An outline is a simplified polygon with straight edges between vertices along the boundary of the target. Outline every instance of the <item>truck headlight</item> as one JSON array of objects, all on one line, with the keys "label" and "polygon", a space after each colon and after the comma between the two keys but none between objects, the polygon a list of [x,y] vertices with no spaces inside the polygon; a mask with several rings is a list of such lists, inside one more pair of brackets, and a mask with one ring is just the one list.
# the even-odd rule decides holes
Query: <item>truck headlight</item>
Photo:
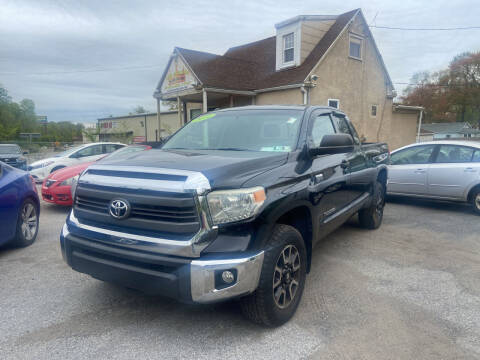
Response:
[{"label": "truck headlight", "polygon": [[212,219],[215,225],[248,219],[256,214],[266,198],[264,187],[254,187],[254,188],[231,190],[227,190],[213,191],[207,195],[207,199]]}]

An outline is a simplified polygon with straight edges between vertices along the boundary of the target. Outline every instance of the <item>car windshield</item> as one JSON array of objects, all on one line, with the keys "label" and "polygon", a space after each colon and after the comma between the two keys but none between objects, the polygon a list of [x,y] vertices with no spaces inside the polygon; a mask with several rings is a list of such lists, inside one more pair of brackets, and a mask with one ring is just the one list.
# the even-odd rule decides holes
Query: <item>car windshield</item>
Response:
[{"label": "car windshield", "polygon": [[283,110],[249,110],[218,112],[212,112],[197,117],[179,131],[165,143],[162,149],[215,150],[248,151],[262,151],[289,152],[295,148],[299,130],[303,115],[303,110]]},{"label": "car windshield", "polygon": [[132,145],[134,146],[129,146],[121,148],[115,151],[103,158],[103,159],[107,159],[111,160],[121,158],[135,152],[142,151],[147,149],[147,147],[143,145]]},{"label": "car windshield", "polygon": [[19,147],[15,145],[7,145],[3,146],[0,146],[0,154],[17,154],[21,153],[21,151]]},{"label": "car windshield", "polygon": [[67,150],[59,153],[54,156],[55,157],[66,157],[80,149],[84,147],[84,145],[79,146],[75,147],[74,147]]}]

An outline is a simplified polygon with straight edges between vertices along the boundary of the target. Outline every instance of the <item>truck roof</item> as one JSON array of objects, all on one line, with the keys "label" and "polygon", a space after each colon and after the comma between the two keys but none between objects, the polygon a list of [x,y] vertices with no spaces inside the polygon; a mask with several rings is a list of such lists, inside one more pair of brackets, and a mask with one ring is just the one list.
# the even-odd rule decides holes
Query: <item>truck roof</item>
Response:
[{"label": "truck roof", "polygon": [[214,111],[223,112],[233,111],[250,110],[300,110],[304,111],[308,109],[322,109],[334,111],[341,113],[343,112],[335,108],[330,107],[326,106],[301,105],[300,105],[250,105],[246,106],[221,109]]}]

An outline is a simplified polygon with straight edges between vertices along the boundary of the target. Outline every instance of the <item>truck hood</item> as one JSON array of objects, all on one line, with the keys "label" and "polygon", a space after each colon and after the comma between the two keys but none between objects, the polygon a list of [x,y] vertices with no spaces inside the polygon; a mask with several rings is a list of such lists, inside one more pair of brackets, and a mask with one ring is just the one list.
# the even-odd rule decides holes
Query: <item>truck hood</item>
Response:
[{"label": "truck hood", "polygon": [[243,151],[196,150],[170,150],[152,149],[154,150],[138,152],[127,159],[111,160],[106,159],[98,161],[96,164],[101,165],[117,165],[121,166],[165,168],[194,171],[200,172],[208,178],[212,189],[241,187],[244,182],[264,172],[277,167],[285,163],[288,157],[287,153]]}]

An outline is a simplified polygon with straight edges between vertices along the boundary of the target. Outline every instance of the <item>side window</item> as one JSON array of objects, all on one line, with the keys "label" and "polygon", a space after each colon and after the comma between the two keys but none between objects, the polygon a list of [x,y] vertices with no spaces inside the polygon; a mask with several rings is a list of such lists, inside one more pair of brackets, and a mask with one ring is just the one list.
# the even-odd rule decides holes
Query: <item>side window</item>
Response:
[{"label": "side window", "polygon": [[472,162],[480,162],[480,149],[476,149],[474,153],[472,158]]},{"label": "side window", "polygon": [[311,136],[315,146],[319,146],[321,142],[324,135],[330,135],[335,134],[335,130],[331,119],[328,114],[323,114],[313,118],[313,121],[311,129]]},{"label": "side window", "polygon": [[75,153],[75,157],[79,158],[84,157],[98,155],[102,154],[102,145],[93,145],[95,146],[90,146],[80,150]]},{"label": "side window", "polygon": [[336,129],[337,131],[337,133],[351,135],[351,133],[347,122],[345,118],[334,115],[332,118]]},{"label": "side window", "polygon": [[441,145],[439,152],[436,159],[436,163],[462,163],[471,161],[474,150],[473,148],[461,146],[453,145]]},{"label": "side window", "polygon": [[120,148],[121,146],[113,144],[104,144],[103,147],[103,153],[106,154],[110,153]]},{"label": "side window", "polygon": [[435,147],[435,145],[426,145],[424,146],[416,146],[405,149],[397,152],[391,155],[391,161],[392,165],[397,165],[420,164],[424,164],[428,163]]}]

